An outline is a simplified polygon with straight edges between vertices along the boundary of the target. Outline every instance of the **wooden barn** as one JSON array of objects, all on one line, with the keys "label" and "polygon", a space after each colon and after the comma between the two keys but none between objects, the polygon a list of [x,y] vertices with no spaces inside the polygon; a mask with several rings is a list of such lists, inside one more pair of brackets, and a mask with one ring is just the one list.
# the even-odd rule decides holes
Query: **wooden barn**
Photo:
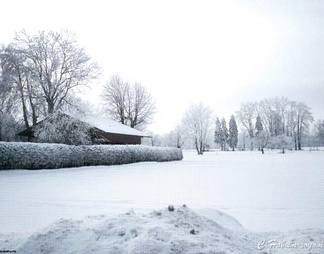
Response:
[{"label": "wooden barn", "polygon": [[73,117],[64,113],[59,112],[46,118],[35,125],[30,127],[19,133],[17,135],[24,137],[30,142],[44,142],[38,137],[42,134],[42,130],[46,131],[46,136],[65,136],[65,138],[55,142],[55,143],[76,144],[83,144],[80,140],[82,135],[88,135],[89,144],[141,144],[142,137],[151,137],[139,130],[134,129],[110,119],[94,116],[89,116]]}]

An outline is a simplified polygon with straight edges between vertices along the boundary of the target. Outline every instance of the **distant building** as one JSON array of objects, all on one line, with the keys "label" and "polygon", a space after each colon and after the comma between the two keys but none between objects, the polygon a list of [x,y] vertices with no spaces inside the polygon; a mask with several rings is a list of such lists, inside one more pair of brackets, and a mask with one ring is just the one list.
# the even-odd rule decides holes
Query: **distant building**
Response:
[{"label": "distant building", "polygon": [[[24,137],[30,142],[46,142],[72,144],[85,144],[84,140],[86,139],[88,144],[141,144],[142,137],[150,137],[150,136],[141,131],[134,129],[110,119],[93,116],[89,116],[73,117],[64,113],[59,112],[46,118],[35,125],[30,127],[19,133],[17,135]],[[48,137],[53,137],[52,139]]]}]

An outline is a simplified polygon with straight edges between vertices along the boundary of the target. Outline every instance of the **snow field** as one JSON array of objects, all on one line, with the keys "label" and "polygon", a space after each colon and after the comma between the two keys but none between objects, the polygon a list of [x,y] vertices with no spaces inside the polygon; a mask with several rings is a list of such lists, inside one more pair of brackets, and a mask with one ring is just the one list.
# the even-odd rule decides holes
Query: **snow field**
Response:
[{"label": "snow field", "polygon": [[133,145],[99,145],[89,146],[85,145],[79,146],[75,146],[59,144],[16,143],[0,142],[0,169],[51,169],[97,165],[116,165],[144,161],[165,161],[180,160],[183,158],[181,149]]},{"label": "snow field", "polygon": [[[103,166],[34,171],[19,170],[9,171],[0,171],[0,201],[2,205],[0,212],[0,249],[18,249],[25,253],[30,250],[28,246],[42,246],[46,250],[50,250],[45,246],[51,246],[54,254],[61,240],[67,238],[63,246],[76,246],[64,252],[77,253],[91,249],[98,253],[118,240],[123,241],[119,253],[142,253],[141,245],[153,253],[172,253],[169,249],[174,248],[174,253],[188,253],[190,248],[196,253],[324,253],[324,248],[319,245],[324,243],[324,196],[323,151],[296,151],[280,154],[276,151],[268,151],[263,155],[259,152],[210,152],[198,157],[194,151],[184,151],[184,160],[163,163],[147,162],[115,166]],[[166,209],[156,210],[174,204],[178,213],[169,213]],[[207,225],[214,223],[203,222],[207,218],[220,225],[224,230]],[[175,225],[180,224],[178,214],[184,223],[179,230]],[[189,233],[192,228],[201,233],[195,235]],[[136,229],[137,237],[132,237],[132,229]],[[159,241],[152,236],[153,232],[158,235]],[[177,207],[185,203],[189,208]],[[224,241],[225,235],[231,237],[228,241]],[[103,235],[101,240],[94,231]],[[134,213],[126,214],[132,207]],[[82,248],[78,239],[85,243]],[[112,222],[111,230],[107,225]],[[79,225],[77,230],[72,229]]]}]

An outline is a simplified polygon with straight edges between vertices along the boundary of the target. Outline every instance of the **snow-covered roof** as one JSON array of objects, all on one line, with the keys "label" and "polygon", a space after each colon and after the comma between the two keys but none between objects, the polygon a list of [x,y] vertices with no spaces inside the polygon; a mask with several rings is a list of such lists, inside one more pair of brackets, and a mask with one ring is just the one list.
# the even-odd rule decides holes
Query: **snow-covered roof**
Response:
[{"label": "snow-covered roof", "polygon": [[137,136],[145,137],[149,137],[149,135],[143,132],[130,127],[115,121],[111,119],[95,116],[80,116],[82,117],[78,117],[78,119],[89,124],[90,125],[108,133],[112,133],[119,134]]}]

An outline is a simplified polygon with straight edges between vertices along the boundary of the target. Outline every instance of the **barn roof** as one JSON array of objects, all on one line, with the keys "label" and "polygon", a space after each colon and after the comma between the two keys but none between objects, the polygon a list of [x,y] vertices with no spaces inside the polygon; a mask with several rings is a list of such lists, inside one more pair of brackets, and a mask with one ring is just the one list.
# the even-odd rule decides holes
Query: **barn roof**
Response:
[{"label": "barn roof", "polygon": [[135,136],[148,137],[151,136],[143,132],[130,127],[115,121],[111,119],[101,117],[93,116],[82,116],[77,118],[79,119],[79,120],[84,122],[105,132],[110,133],[128,135]]},{"label": "barn roof", "polygon": [[[73,117],[67,114],[60,112],[56,114],[58,115],[64,115],[76,120],[87,123],[90,126],[100,130],[104,132],[109,133],[124,135],[136,136],[143,137],[150,137],[150,135],[115,121],[111,119],[95,116],[73,116]],[[23,131],[17,134],[17,135],[24,136],[28,136],[32,134],[34,130],[34,126],[31,126]],[[37,125],[42,124],[42,123],[45,119],[36,124]]]}]

